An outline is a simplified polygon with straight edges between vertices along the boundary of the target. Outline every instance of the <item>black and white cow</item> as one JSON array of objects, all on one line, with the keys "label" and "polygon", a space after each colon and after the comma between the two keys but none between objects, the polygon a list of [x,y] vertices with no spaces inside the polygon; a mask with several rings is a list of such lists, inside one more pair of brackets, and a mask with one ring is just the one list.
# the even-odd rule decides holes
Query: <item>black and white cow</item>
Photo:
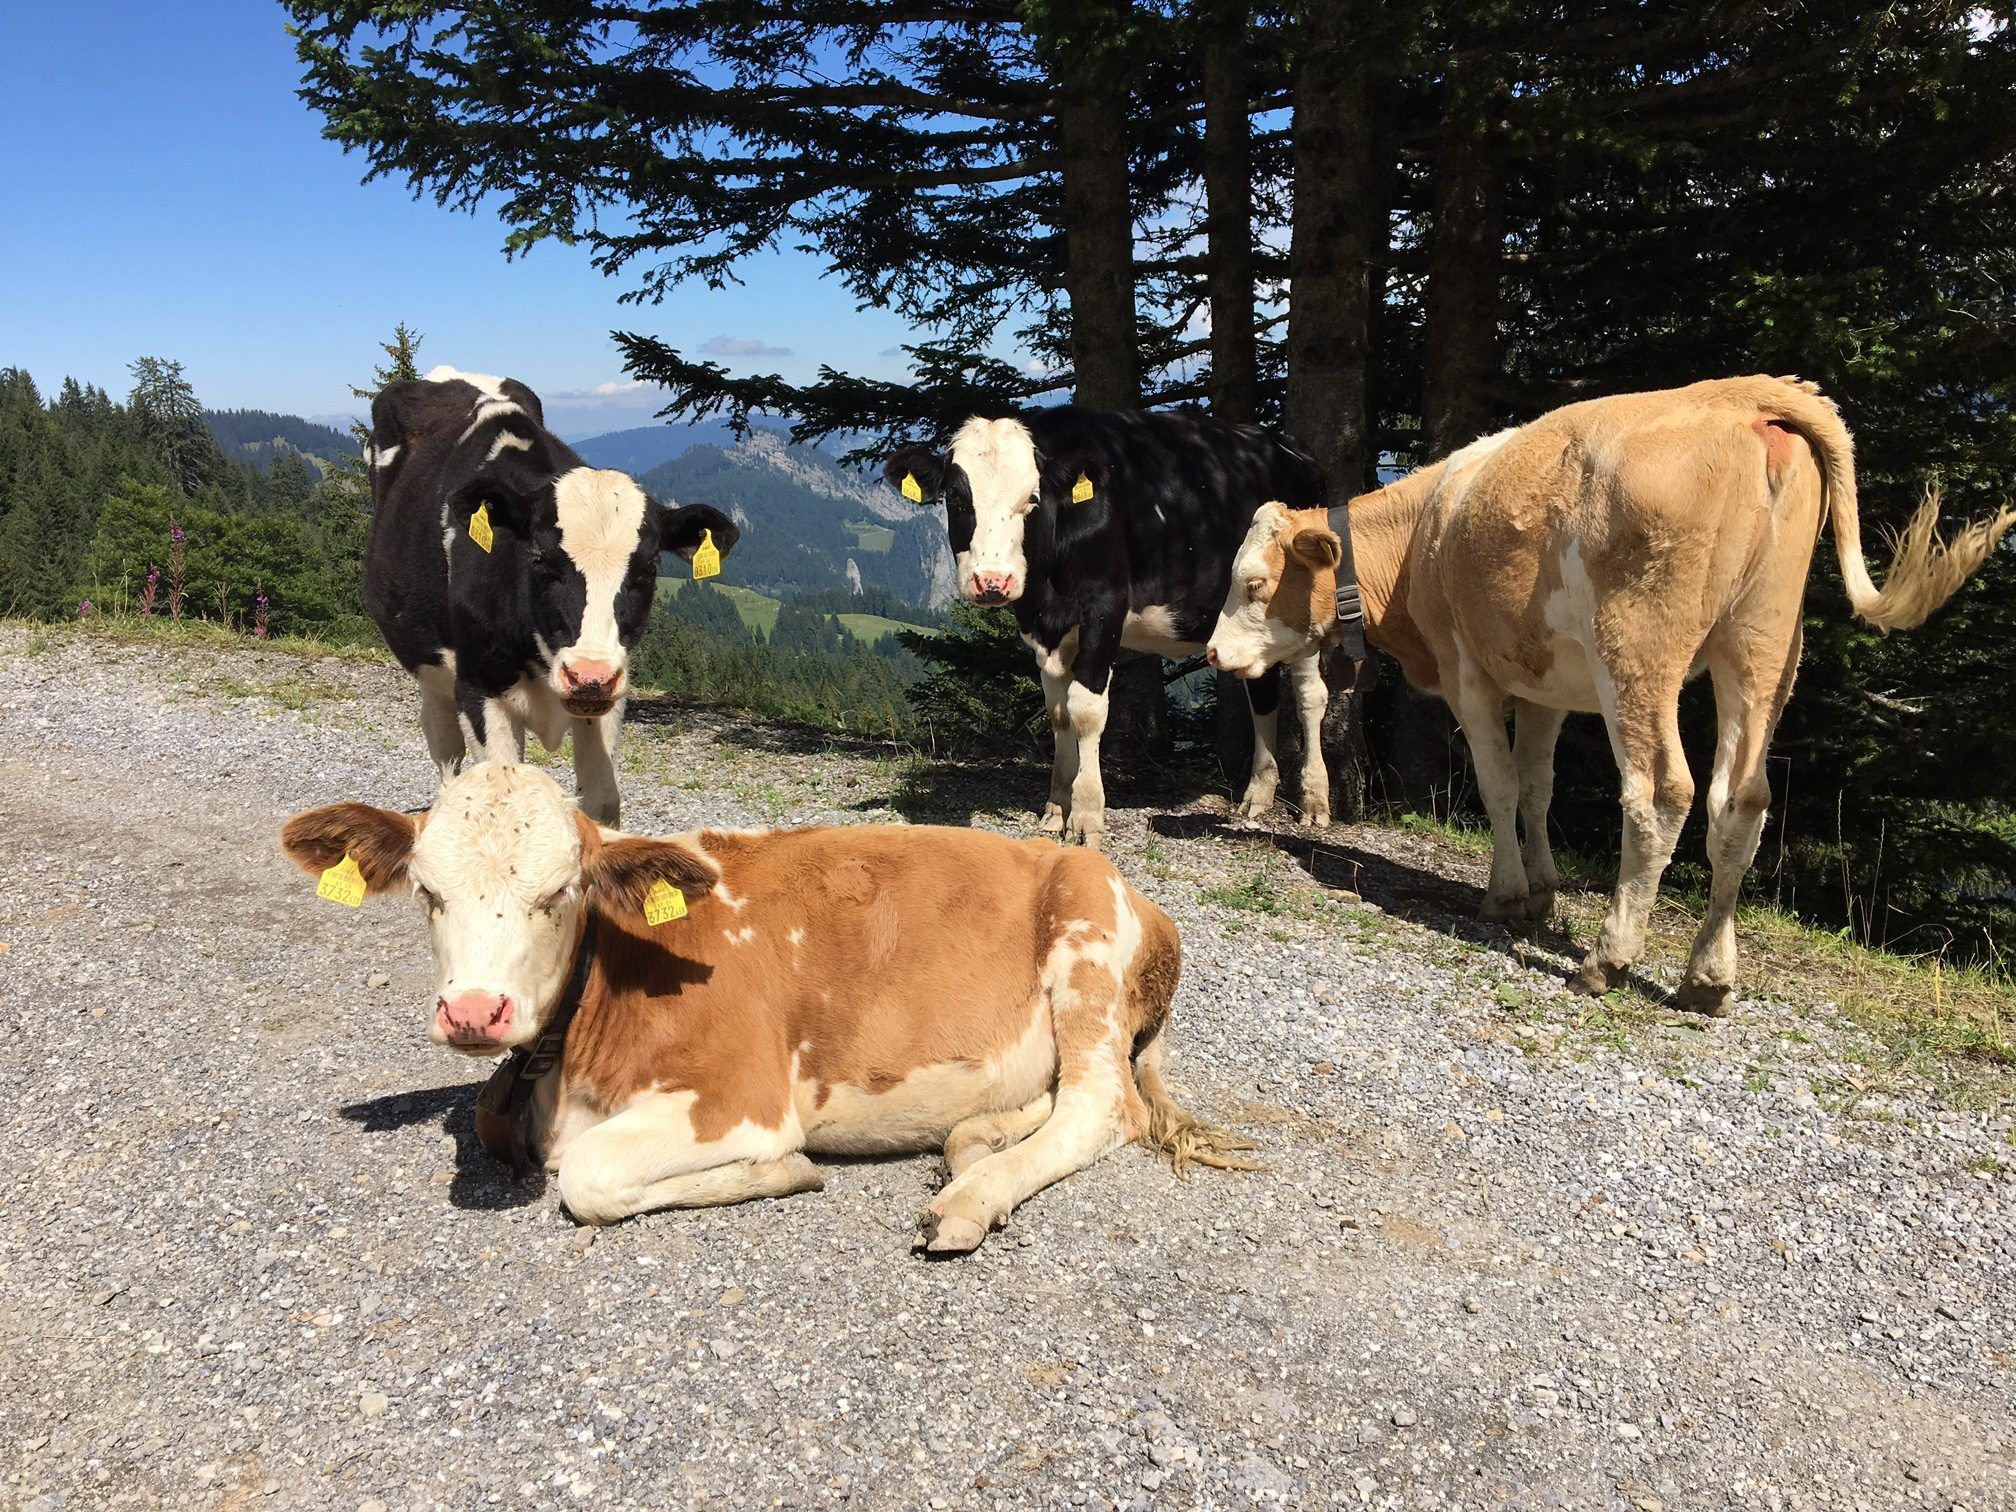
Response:
[{"label": "black and white cow", "polygon": [[368,456],[373,474],[374,514],[365,570],[365,601],[392,651],[420,683],[422,729],[444,780],[472,752],[477,760],[518,761],[528,726],[552,750],[571,732],[581,807],[601,823],[617,824],[620,802],[613,761],[626,691],[627,663],[650,614],[661,550],[691,559],[709,533],[724,557],[740,535],[732,520],[706,505],[666,509],[622,472],[592,468],[544,427],[540,399],[522,383],[438,367],[422,379],[392,383],[374,398]]},{"label": "black and white cow", "polygon": [[[1260,426],[1234,426],[1194,412],[1104,412],[1058,406],[1001,418],[970,418],[954,434],[948,452],[909,448],[886,463],[885,477],[916,504],[945,504],[958,590],[977,605],[1011,605],[1023,638],[1035,652],[1057,744],[1043,828],[1095,846],[1103,829],[1104,796],[1098,757],[1114,660],[1123,647],[1177,657],[1204,648],[1224,600],[1234,559],[1261,502],[1313,507],[1324,504],[1325,481],[1315,461]],[[1287,665],[1307,731],[1302,807],[1305,823],[1329,823],[1328,779],[1316,735],[1328,697],[1314,653]],[[1279,772],[1275,750],[1280,678],[1271,672],[1247,685],[1255,732],[1255,762],[1239,811],[1256,816],[1272,808]],[[1340,544],[1344,578],[1349,579],[1348,547]]]}]

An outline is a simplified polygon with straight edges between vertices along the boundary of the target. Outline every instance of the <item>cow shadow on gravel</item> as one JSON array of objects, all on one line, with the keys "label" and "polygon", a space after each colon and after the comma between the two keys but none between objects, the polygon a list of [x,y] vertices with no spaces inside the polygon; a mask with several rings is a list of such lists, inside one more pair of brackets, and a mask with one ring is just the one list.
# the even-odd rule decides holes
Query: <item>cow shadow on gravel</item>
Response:
[{"label": "cow shadow on gravel", "polygon": [[456,1207],[487,1212],[531,1206],[543,1197],[547,1177],[543,1170],[531,1173],[522,1181],[515,1178],[509,1167],[491,1157],[479,1143],[474,1126],[474,1110],[482,1082],[463,1082],[435,1088],[391,1095],[342,1106],[340,1115],[367,1133],[384,1133],[433,1122],[456,1142],[448,1197]]},{"label": "cow shadow on gravel", "polygon": [[[1554,921],[1514,927],[1484,921],[1477,917],[1480,888],[1332,838],[1239,823],[1217,814],[1191,811],[1158,814],[1148,822],[1152,832],[1165,838],[1188,840],[1207,838],[1251,846],[1269,846],[1291,857],[1318,886],[1349,890],[1392,915],[1471,944],[1482,945],[1531,965],[1518,946],[1535,947],[1576,962],[1581,954],[1573,938]],[[1653,1002],[1663,1002],[1670,994],[1656,982],[1633,973],[1631,987]]]}]

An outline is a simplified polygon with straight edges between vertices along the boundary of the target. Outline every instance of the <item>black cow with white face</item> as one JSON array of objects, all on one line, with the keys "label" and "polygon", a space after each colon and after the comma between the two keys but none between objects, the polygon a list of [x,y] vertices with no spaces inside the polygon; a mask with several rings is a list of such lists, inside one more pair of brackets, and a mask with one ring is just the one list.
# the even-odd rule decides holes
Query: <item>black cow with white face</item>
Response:
[{"label": "black cow with white face", "polygon": [[592,468],[544,427],[542,403],[525,384],[438,367],[422,379],[392,383],[374,398],[369,448],[375,507],[365,571],[365,601],[392,651],[421,684],[421,725],[444,779],[472,752],[477,760],[518,761],[528,726],[552,750],[571,732],[581,808],[602,823],[616,824],[620,805],[613,760],[624,705],[628,658],[647,625],[661,550],[691,559],[708,537],[725,557],[740,533],[730,519],[708,506],[668,508],[650,500],[626,473]]},{"label": "black cow with white face", "polygon": [[[1324,505],[1325,481],[1315,461],[1262,427],[1231,425],[1194,412],[1099,412],[1066,406],[965,421],[946,450],[905,449],[885,464],[885,477],[916,504],[945,504],[959,592],[975,604],[1008,604],[1037,660],[1057,744],[1043,828],[1095,846],[1103,829],[1104,795],[1098,760],[1114,660],[1122,647],[1176,657],[1204,648],[1225,600],[1233,563],[1259,506],[1272,500],[1307,509]],[[1275,747],[1279,694],[1278,668],[1247,685],[1255,729],[1255,764],[1239,810],[1255,817],[1272,807],[1279,773]],[[1329,822],[1328,778],[1315,737],[1328,697],[1313,654],[1287,666],[1310,737],[1303,781],[1303,819],[1318,825]]]}]

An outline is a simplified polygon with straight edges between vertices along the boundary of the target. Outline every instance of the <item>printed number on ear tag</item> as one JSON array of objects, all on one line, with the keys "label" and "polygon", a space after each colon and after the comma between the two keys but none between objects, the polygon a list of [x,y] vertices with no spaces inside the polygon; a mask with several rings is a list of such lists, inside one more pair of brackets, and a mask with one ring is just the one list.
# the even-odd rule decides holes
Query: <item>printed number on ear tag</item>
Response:
[{"label": "printed number on ear tag", "polygon": [[346,853],[342,861],[322,871],[317,888],[317,896],[353,908],[360,907],[364,899],[366,888],[365,880],[358,865],[352,856]]},{"label": "printed number on ear tag", "polygon": [[914,503],[921,503],[924,497],[922,487],[913,473],[906,473],[900,483],[900,491],[905,498]]},{"label": "printed number on ear tag", "polygon": [[721,555],[714,543],[711,530],[703,530],[703,541],[695,551],[691,560],[692,577],[696,580],[708,578],[721,574]]},{"label": "printed number on ear tag", "polygon": [[480,505],[470,519],[468,527],[468,536],[484,551],[489,554],[493,549],[494,535],[486,501]]},{"label": "printed number on ear tag", "polygon": [[682,891],[662,879],[655,882],[646,894],[643,911],[646,924],[655,927],[687,916],[687,905]]},{"label": "printed number on ear tag", "polygon": [[1081,504],[1092,499],[1095,491],[1093,483],[1086,474],[1080,473],[1073,486],[1070,497],[1073,504]]}]

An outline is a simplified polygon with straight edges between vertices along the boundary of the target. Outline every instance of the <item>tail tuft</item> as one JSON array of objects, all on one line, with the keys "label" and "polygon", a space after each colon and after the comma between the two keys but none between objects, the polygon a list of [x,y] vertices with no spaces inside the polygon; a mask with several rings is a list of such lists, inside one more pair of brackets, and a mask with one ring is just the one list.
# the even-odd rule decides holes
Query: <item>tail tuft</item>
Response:
[{"label": "tail tuft", "polygon": [[1179,1177],[1193,1164],[1221,1170],[1256,1171],[1264,1167],[1236,1153],[1257,1148],[1231,1131],[1199,1119],[1176,1104],[1160,1075],[1161,1043],[1159,1035],[1135,1058],[1136,1083],[1148,1114],[1148,1125],[1139,1138],[1144,1145],[1169,1159]]},{"label": "tail tuft", "polygon": [[1991,516],[1968,523],[1950,540],[1942,540],[1938,531],[1941,497],[1937,488],[1928,488],[1925,498],[1903,529],[1891,538],[1892,563],[1880,592],[1860,597],[1853,607],[1869,622],[1884,631],[1915,628],[1952,597],[1970,575],[1989,558],[2006,532],[2016,525],[2016,508],[2006,505]]}]

